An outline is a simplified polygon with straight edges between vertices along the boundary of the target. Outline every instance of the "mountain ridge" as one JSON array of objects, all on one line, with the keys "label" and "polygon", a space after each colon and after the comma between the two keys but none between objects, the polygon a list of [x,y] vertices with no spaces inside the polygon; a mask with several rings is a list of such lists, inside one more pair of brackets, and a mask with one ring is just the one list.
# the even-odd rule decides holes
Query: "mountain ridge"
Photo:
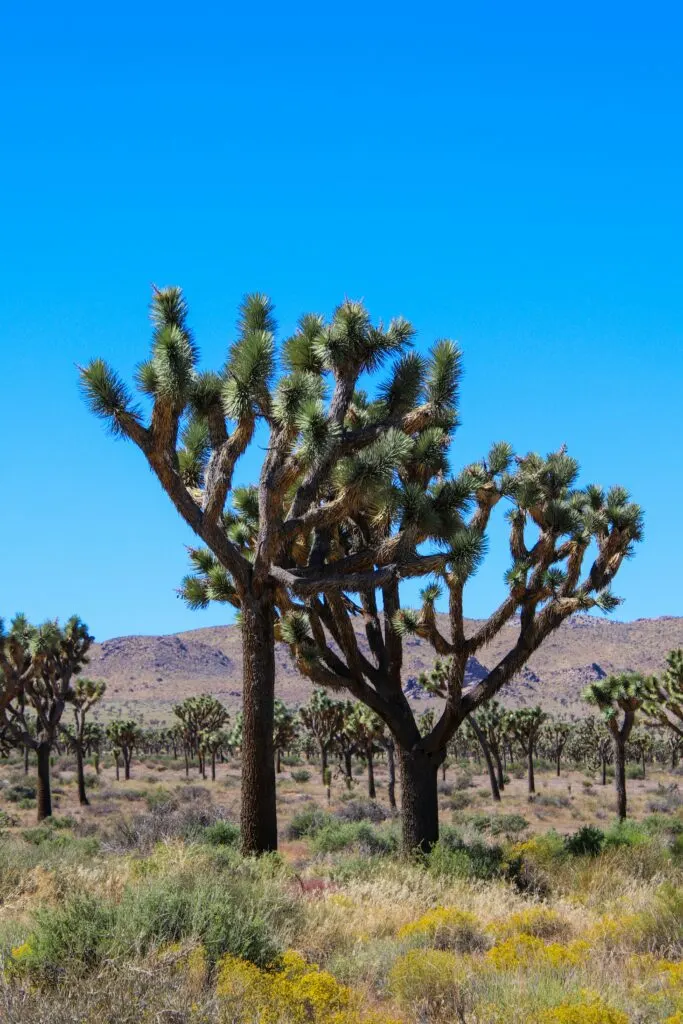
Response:
[{"label": "mountain ridge", "polygon": [[[103,712],[154,716],[161,721],[171,715],[173,703],[200,692],[214,693],[233,710],[240,705],[242,682],[242,650],[238,625],[206,627],[162,635],[136,635],[115,637],[93,646],[86,674],[108,683]],[[501,699],[512,707],[540,702],[550,711],[579,714],[584,710],[580,697],[581,690],[590,681],[618,671],[640,671],[649,673],[661,671],[668,651],[683,646],[683,617],[670,616],[622,621],[579,615],[565,622],[530,659],[526,665],[501,692]],[[313,686],[298,673],[284,645],[276,645],[276,692],[287,704],[298,705],[305,702]],[[437,657],[429,643],[417,637],[408,637],[404,644],[404,687],[422,671],[429,671]],[[480,668],[491,669],[515,641],[515,621],[508,623],[492,642],[476,653]],[[423,708],[437,699],[421,693],[411,683],[410,695]],[[368,650],[361,618],[355,624],[360,645]],[[481,621],[466,620],[466,632],[472,634]],[[447,615],[438,615],[441,631],[447,631]]]}]

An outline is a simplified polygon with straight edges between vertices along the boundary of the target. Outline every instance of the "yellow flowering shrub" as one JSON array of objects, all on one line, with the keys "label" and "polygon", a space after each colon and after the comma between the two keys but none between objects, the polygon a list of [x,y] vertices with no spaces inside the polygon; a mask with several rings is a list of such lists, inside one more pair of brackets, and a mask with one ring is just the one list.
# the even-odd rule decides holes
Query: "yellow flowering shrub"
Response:
[{"label": "yellow flowering shrub", "polygon": [[25,942],[20,945],[11,949],[10,955],[6,960],[4,973],[8,976],[16,976],[22,974],[32,953],[32,948],[29,942]]},{"label": "yellow flowering shrub", "polygon": [[541,939],[566,938],[570,931],[569,925],[556,911],[543,907],[532,907],[512,914],[503,920],[496,921],[491,924],[490,930],[497,938],[502,939],[519,934],[525,934]]},{"label": "yellow flowering shrub", "polygon": [[238,958],[227,956],[220,960],[216,993],[221,1003],[222,1019],[227,1022],[238,1020],[244,1024],[339,1024],[401,1024],[378,1011],[363,1013],[358,995],[316,964],[309,964],[297,952],[289,951],[283,955],[278,971],[266,971]]},{"label": "yellow flowering shrub", "polygon": [[583,1003],[566,1003],[545,1011],[537,1018],[538,1024],[629,1024],[629,1019],[626,1014],[609,1006],[599,999]]},{"label": "yellow flowering shrub", "polygon": [[553,968],[577,965],[584,962],[590,950],[589,944],[581,940],[564,945],[559,943],[546,943],[532,935],[518,934],[511,937],[491,948],[486,955],[486,960],[498,970],[506,970],[531,967],[549,967]]},{"label": "yellow flowering shrub", "polygon": [[429,911],[417,920],[401,928],[398,933],[398,938],[413,940],[444,950],[450,949],[462,953],[472,952],[486,947],[486,938],[473,914],[451,907],[441,907]]}]

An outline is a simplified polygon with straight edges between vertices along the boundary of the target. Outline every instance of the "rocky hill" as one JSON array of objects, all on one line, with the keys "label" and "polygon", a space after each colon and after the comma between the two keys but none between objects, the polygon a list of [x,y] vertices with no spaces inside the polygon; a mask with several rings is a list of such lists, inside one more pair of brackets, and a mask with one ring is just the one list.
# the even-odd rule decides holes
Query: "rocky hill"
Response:
[{"label": "rocky hill", "polygon": [[[239,629],[233,626],[200,629],[172,635],[118,637],[94,646],[87,675],[107,681],[107,700],[103,712],[124,711],[136,715],[143,714],[148,722],[167,718],[175,701],[200,692],[213,693],[234,709],[240,704],[242,681],[242,659]],[[511,706],[528,705],[541,701],[550,710],[575,714],[581,712],[580,691],[590,681],[619,670],[660,671],[668,650],[683,646],[683,618],[667,617],[621,622],[588,616],[575,616],[551,636],[523,670],[509,683],[501,697]],[[433,700],[416,686],[416,676],[432,667],[435,656],[429,644],[415,637],[406,641],[404,672],[405,687],[411,699],[425,707]],[[298,674],[284,646],[276,650],[278,695],[292,706],[306,701],[311,685]],[[474,681],[494,665],[514,641],[516,623],[512,623],[468,665],[468,678]],[[478,628],[476,620],[467,623],[468,632]],[[364,647],[365,639],[359,622],[359,637]]]}]

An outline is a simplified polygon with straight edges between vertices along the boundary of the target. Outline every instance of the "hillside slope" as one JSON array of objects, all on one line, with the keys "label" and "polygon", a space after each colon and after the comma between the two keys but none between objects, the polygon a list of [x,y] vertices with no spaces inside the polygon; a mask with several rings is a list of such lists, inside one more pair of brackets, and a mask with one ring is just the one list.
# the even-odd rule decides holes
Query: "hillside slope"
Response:
[{"label": "hillside slope", "polygon": [[[163,636],[132,636],[115,638],[94,646],[87,675],[106,680],[109,711],[124,709],[136,714],[144,714],[146,719],[167,717],[174,702],[202,691],[214,694],[234,709],[241,699],[242,659],[239,629],[235,625],[200,629]],[[552,635],[501,695],[512,707],[541,701],[551,710],[581,713],[580,691],[587,682],[619,670],[660,671],[668,650],[683,646],[683,617],[665,617],[622,622],[577,615]],[[312,687],[298,674],[284,646],[276,651],[278,695],[289,704],[304,703]],[[511,622],[492,643],[478,653],[478,663],[470,664],[471,680],[493,666],[515,641],[516,625]],[[429,644],[415,637],[405,643],[404,684],[433,665],[434,654]],[[365,640],[360,620],[357,629],[363,647]],[[469,632],[479,624],[473,619],[466,624]],[[430,698],[418,696],[421,705],[428,706]]]}]

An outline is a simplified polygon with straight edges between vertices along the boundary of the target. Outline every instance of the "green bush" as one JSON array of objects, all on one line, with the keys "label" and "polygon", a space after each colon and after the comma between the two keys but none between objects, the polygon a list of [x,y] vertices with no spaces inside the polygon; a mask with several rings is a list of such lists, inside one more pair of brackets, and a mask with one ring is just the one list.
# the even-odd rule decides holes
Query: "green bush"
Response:
[{"label": "green bush", "polygon": [[567,852],[574,856],[597,856],[601,851],[605,842],[605,833],[600,829],[591,825],[585,825],[566,838],[564,846]]},{"label": "green bush", "polygon": [[616,823],[610,827],[605,834],[605,849],[610,848],[643,846],[649,843],[651,839],[646,829],[641,824],[631,820],[625,820]]},{"label": "green bush", "polygon": [[220,820],[206,827],[203,831],[201,839],[213,846],[233,846],[237,845],[239,838],[239,827],[230,821]]},{"label": "green bush", "polygon": [[304,768],[293,768],[290,773],[292,780],[297,783],[302,784],[308,782],[311,777],[311,772]]},{"label": "green bush", "polygon": [[322,853],[329,853],[336,852],[356,846],[372,855],[394,853],[398,847],[398,840],[395,833],[387,829],[380,830],[367,822],[351,822],[331,821],[316,833],[312,840],[312,845],[315,852]]},{"label": "green bush", "polygon": [[36,785],[28,783],[16,784],[7,788],[5,795],[6,799],[12,802],[18,803],[24,799],[35,800],[37,794]]},{"label": "green bush", "polygon": [[315,804],[312,804],[307,806],[294,816],[287,829],[287,835],[289,839],[297,839],[314,836],[331,821],[330,816]]},{"label": "green bush", "polygon": [[116,921],[116,909],[109,903],[89,894],[75,894],[67,902],[60,906],[39,909],[36,913],[34,926],[28,938],[28,951],[21,961],[22,968],[44,979],[54,981],[67,970],[79,972],[97,965],[103,957]]}]

